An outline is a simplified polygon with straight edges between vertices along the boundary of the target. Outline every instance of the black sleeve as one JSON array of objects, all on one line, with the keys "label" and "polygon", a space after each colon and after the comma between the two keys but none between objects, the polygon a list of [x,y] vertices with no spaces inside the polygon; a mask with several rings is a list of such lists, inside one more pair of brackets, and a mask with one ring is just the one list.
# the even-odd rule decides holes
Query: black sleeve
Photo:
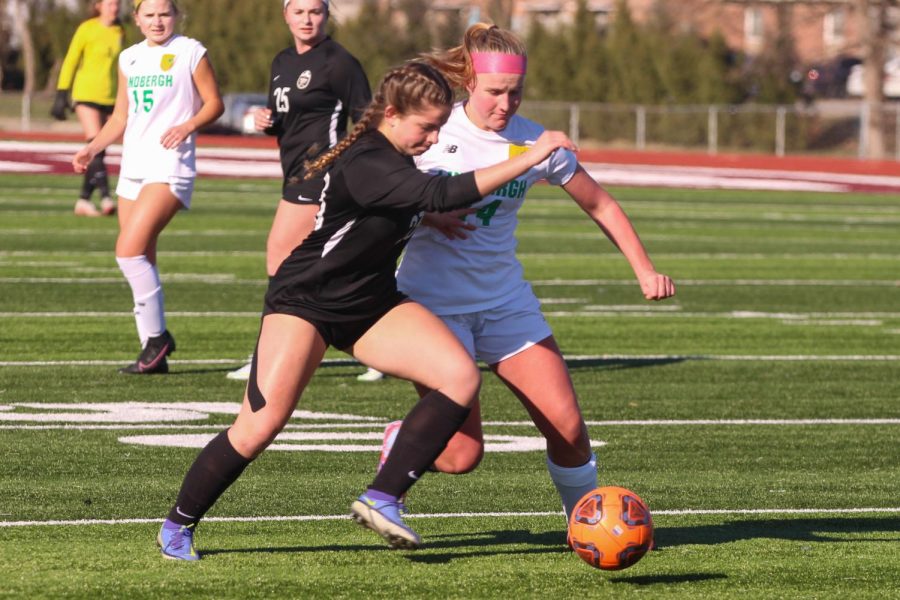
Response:
[{"label": "black sleeve", "polygon": [[369,207],[418,208],[431,212],[444,212],[467,206],[480,200],[481,196],[475,182],[474,171],[453,176],[425,174],[418,170],[411,160],[395,152],[381,148],[373,148],[361,152],[348,160],[343,170],[349,191],[358,204]]},{"label": "black sleeve", "polygon": [[273,118],[273,122],[272,126],[263,130],[266,135],[280,135],[282,131],[282,118],[280,114],[275,111],[275,97],[274,93],[275,83],[275,78],[278,74],[278,55],[273,60],[270,68],[269,87],[267,101],[267,107],[271,112]]},{"label": "black sleeve", "polygon": [[341,60],[336,60],[330,71],[330,81],[332,89],[344,105],[349,116],[354,123],[359,120],[372,98],[368,80],[361,66],[357,60],[348,54]]}]

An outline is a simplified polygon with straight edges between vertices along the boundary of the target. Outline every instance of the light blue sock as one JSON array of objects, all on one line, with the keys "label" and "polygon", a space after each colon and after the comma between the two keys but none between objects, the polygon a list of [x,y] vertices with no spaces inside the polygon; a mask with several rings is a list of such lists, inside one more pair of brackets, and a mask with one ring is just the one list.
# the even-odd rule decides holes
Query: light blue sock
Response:
[{"label": "light blue sock", "polygon": [[566,516],[567,523],[574,507],[584,494],[598,487],[596,456],[592,453],[588,462],[578,467],[562,467],[555,464],[547,457],[547,467],[551,478],[560,496]]}]

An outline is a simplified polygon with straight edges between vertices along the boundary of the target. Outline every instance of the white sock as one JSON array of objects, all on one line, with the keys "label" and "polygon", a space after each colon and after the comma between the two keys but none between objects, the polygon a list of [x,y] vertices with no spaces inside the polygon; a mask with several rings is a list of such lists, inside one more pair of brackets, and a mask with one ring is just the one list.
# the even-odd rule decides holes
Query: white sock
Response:
[{"label": "white sock", "polygon": [[598,487],[596,456],[592,453],[588,462],[578,467],[562,467],[555,464],[547,457],[547,467],[551,478],[561,498],[566,515],[567,523],[573,509],[584,494]]},{"label": "white sock", "polygon": [[150,263],[144,255],[133,257],[115,257],[123,274],[126,278],[131,288],[134,302],[134,312],[136,324],[142,347],[146,345],[148,338],[161,335],[166,329],[164,310],[164,297],[158,273],[156,266]]}]

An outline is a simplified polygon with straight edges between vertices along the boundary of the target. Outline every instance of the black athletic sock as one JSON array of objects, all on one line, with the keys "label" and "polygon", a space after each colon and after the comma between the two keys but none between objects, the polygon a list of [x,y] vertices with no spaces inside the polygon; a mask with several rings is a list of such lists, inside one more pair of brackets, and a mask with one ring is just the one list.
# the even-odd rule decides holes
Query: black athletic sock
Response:
[{"label": "black athletic sock", "polygon": [[245,458],[236,451],[228,439],[226,430],[217,435],[199,454],[186,475],[176,501],[168,516],[169,520],[182,525],[192,525],[197,523],[214,504],[223,492],[236,480],[251,461]]},{"label": "black athletic sock", "polygon": [[445,448],[450,439],[461,428],[471,409],[459,405],[443,394],[433,390],[420,399],[404,419],[387,461],[378,474],[370,487],[375,490],[399,497],[409,489],[421,475],[425,473]]},{"label": "black athletic sock", "polygon": [[90,163],[89,170],[92,170],[92,183],[95,188],[99,190],[101,198],[106,198],[110,196],[109,184],[108,179],[108,174],[105,165],[105,150],[99,152]]},{"label": "black athletic sock", "polygon": [[79,198],[90,201],[92,195],[95,188],[93,166],[93,160],[88,166],[84,174]]},{"label": "black athletic sock", "polygon": [[[96,156],[88,165],[83,177],[82,185],[80,195],[80,199],[90,200],[96,186],[95,179],[95,170]],[[88,140],[89,143],[94,138],[92,138]]]}]

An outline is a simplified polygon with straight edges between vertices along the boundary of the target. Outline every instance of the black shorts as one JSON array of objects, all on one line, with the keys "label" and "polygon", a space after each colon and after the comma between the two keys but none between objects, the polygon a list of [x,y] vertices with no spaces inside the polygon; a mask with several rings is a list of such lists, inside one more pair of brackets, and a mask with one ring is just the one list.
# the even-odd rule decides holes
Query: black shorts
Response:
[{"label": "black shorts", "polygon": [[355,314],[337,313],[331,313],[322,309],[299,305],[273,304],[267,294],[263,317],[272,314],[285,314],[298,317],[312,324],[322,337],[326,344],[346,352],[377,322],[391,310],[409,299],[405,294],[398,292],[374,305],[367,307],[366,311]]},{"label": "black shorts", "polygon": [[324,178],[318,177],[305,181],[302,180],[298,177],[291,176],[284,179],[282,191],[282,199],[290,203],[297,204],[320,204],[324,188]]},{"label": "black shorts", "polygon": [[99,111],[102,115],[109,116],[113,113],[114,105],[105,105],[92,102],[79,101],[75,101],[75,106],[81,105],[89,107]]}]

